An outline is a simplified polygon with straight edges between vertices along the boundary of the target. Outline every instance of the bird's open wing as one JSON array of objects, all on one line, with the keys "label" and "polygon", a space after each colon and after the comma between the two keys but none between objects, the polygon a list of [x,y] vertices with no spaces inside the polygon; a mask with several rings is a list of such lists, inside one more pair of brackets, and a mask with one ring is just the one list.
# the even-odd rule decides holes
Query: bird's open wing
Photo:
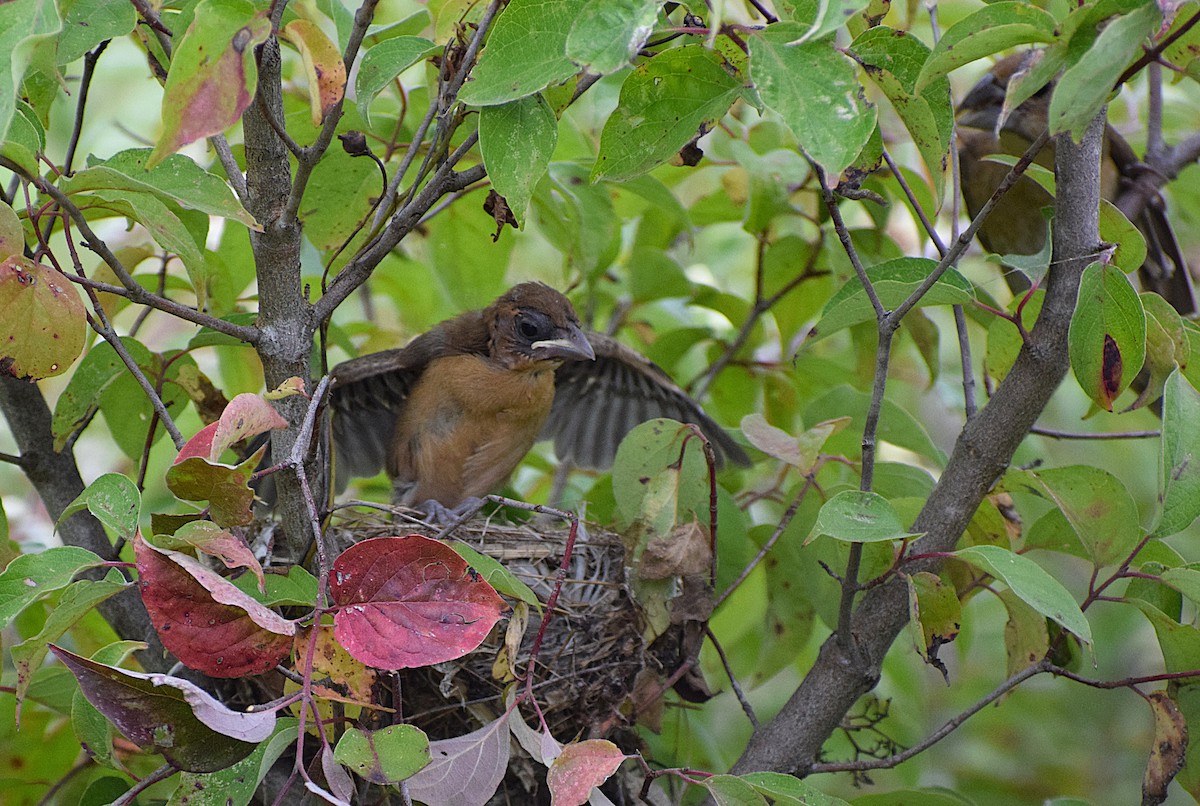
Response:
[{"label": "bird's open wing", "polygon": [[635,426],[650,419],[665,417],[698,425],[715,448],[719,463],[724,456],[743,466],[750,462],[744,450],[654,363],[611,338],[597,333],[588,333],[596,357],[594,361],[565,362],[556,372],[554,404],[540,436],[554,441],[555,451],[560,459],[572,461],[583,467],[604,468],[611,466],[621,439]]},{"label": "bird's open wing", "polygon": [[333,370],[333,386],[330,398],[335,455],[336,488],[340,491],[351,477],[371,477],[384,469],[391,446],[397,419],[413,386],[427,362],[407,347],[366,355],[340,364]]}]

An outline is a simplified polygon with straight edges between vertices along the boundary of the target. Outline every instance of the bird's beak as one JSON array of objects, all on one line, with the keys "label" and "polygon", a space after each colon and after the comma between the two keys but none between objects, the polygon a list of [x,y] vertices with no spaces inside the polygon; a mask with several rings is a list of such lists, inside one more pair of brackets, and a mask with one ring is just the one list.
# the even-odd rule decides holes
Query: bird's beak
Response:
[{"label": "bird's beak", "polygon": [[594,350],[583,331],[575,325],[568,325],[565,337],[535,342],[531,345],[534,355],[540,360],[595,360]]}]

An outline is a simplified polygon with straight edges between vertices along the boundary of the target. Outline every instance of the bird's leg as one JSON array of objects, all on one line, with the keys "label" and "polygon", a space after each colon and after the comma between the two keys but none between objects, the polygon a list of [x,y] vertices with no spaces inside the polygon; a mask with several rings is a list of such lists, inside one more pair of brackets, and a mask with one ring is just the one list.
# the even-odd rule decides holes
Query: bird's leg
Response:
[{"label": "bird's leg", "polygon": [[416,508],[423,513],[427,522],[440,526],[447,526],[456,522],[469,520],[485,503],[485,499],[477,497],[468,497],[453,507],[447,507],[432,498],[420,503]]}]

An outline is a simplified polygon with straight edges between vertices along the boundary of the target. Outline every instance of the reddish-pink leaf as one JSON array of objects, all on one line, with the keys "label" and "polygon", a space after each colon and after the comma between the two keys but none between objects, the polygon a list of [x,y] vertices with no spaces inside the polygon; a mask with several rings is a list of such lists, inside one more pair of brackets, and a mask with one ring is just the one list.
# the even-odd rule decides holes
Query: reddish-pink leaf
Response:
[{"label": "reddish-pink leaf", "polygon": [[566,745],[550,767],[547,777],[547,783],[551,792],[552,806],[580,806],[588,801],[592,789],[604,783],[617,769],[626,757],[615,744],[606,740],[589,740]]},{"label": "reddish-pink leaf", "polygon": [[347,75],[342,56],[336,47],[314,23],[300,18],[287,24],[281,34],[299,50],[307,75],[311,100],[312,119],[314,126],[319,126],[325,117],[343,98]]},{"label": "reddish-pink leaf", "polygon": [[218,461],[225,449],[237,442],[257,435],[269,430],[287,428],[288,424],[260,395],[243,393],[236,396],[225,408],[218,422],[208,457],[210,461]]},{"label": "reddish-pink leaf", "polygon": [[273,429],[287,428],[288,424],[262,396],[244,393],[237,396],[226,405],[218,421],[205,426],[181,448],[175,460],[176,465],[190,458],[202,458],[212,463],[218,463],[225,450],[235,443]]},{"label": "reddish-pink leaf", "polygon": [[237,677],[262,673],[272,668],[290,651],[295,624],[256,602],[227,581],[184,554],[155,548],[137,536],[134,542],[142,598],[164,645],[185,665],[215,677]]},{"label": "reddish-pink leaf", "polygon": [[500,718],[469,734],[451,739],[431,742],[429,746],[431,761],[407,780],[408,793],[413,800],[431,804],[454,804],[458,806],[482,806],[490,801],[507,769],[510,751],[510,740],[506,716]]},{"label": "reddish-pink leaf", "polygon": [[223,529],[213,522],[200,520],[187,523],[182,526],[172,535],[156,535],[152,542],[158,547],[172,550],[191,548],[220,560],[228,568],[247,568],[257,579],[260,592],[265,590],[265,578],[261,565],[247,545],[240,539],[227,530]]},{"label": "reddish-pink leaf", "polygon": [[193,20],[174,52],[165,88],[162,108],[163,130],[153,152],[147,162],[147,168],[152,168],[181,147],[202,138],[220,133],[234,124],[251,102],[257,78],[254,46],[265,41],[271,32],[271,24],[264,11],[258,11],[250,0],[203,0],[196,6]]},{"label": "reddish-pink leaf", "polygon": [[83,348],[86,326],[86,317],[79,296],[68,281],[57,271],[34,263],[19,254],[0,261],[0,370],[21,378],[41,379],[63,373],[79,355]]},{"label": "reddish-pink leaf", "polygon": [[335,636],[351,655],[366,664],[386,669],[419,667],[458,658],[480,645],[505,608],[502,598],[457,553],[440,542],[418,535],[368,539],[353,546],[335,559],[330,594],[340,608],[335,615]]},{"label": "reddish-pink leaf", "polygon": [[214,422],[204,427],[184,444],[173,463],[179,464],[190,458],[197,458],[206,459],[211,453],[218,423]]},{"label": "reddish-pink leaf", "polygon": [[160,753],[176,768],[191,772],[211,772],[226,768],[247,756],[274,731],[276,719],[272,711],[245,713],[233,711],[188,681],[162,674],[141,674],[98,663],[50,644],[51,649],[77,678],[84,696],[134,743]]}]

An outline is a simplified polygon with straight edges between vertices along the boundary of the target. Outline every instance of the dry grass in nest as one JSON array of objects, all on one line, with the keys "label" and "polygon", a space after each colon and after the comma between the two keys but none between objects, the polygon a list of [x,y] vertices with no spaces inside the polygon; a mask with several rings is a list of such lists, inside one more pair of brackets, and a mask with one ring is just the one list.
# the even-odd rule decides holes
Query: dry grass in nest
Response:
[{"label": "dry grass in nest", "polygon": [[[560,741],[596,733],[599,726],[624,724],[616,716],[632,691],[637,674],[647,667],[661,674],[661,665],[646,648],[640,611],[625,585],[624,547],[619,536],[594,525],[581,526],[555,609],[547,626],[534,673],[534,694],[552,732]],[[503,714],[505,689],[512,684],[512,676],[500,680],[494,671],[513,614],[511,610],[476,650],[454,661],[405,671],[401,677],[404,715],[434,739],[461,736]],[[541,518],[516,526],[478,517],[456,529],[450,536],[497,560],[545,603],[552,593],[570,531],[567,524]],[[417,533],[434,538],[438,531],[414,522],[405,514],[358,510],[338,518],[333,526],[339,542],[358,542],[369,538]],[[532,608],[516,660],[515,671],[523,675],[529,664],[531,650],[542,616]],[[536,725],[532,710],[523,709],[529,724]]]}]

